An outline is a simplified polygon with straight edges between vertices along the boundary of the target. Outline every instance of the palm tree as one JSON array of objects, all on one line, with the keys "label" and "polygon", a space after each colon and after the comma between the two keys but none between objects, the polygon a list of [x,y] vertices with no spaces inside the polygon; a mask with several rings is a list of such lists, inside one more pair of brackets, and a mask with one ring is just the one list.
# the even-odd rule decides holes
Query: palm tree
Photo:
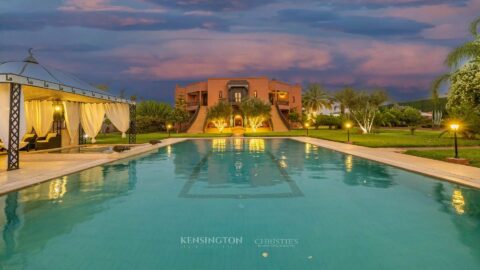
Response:
[{"label": "palm tree", "polygon": [[340,110],[342,115],[345,115],[346,111],[351,103],[355,96],[355,92],[352,88],[348,87],[346,87],[340,91],[336,93],[335,92],[334,98],[340,105]]},{"label": "palm tree", "polygon": [[[474,39],[473,41],[469,41],[457,47],[450,52],[445,60],[445,64],[450,68],[454,70],[458,68],[460,63],[466,60],[472,61],[473,60],[475,61],[480,60],[480,33],[477,31],[480,26],[480,16],[470,23],[470,32]],[[439,90],[442,84],[450,81],[452,73],[446,73],[441,75],[433,81],[432,86],[432,97],[435,103],[437,102],[439,95]]]},{"label": "palm tree", "polygon": [[302,97],[302,105],[307,111],[309,118],[312,118],[313,115],[317,115],[319,111],[323,109],[323,108],[332,109],[332,100],[328,94],[320,85],[315,83],[316,84],[310,84],[306,93]]}]

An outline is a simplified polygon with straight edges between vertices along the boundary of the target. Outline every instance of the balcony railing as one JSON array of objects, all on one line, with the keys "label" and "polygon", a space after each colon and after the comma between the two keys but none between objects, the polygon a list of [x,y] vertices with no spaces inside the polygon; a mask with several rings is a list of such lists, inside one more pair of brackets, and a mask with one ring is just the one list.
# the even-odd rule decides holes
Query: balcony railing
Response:
[{"label": "balcony railing", "polygon": [[279,100],[278,99],[277,104],[281,106],[281,105],[285,105],[288,106],[289,105],[289,101],[287,100]]},{"label": "balcony railing", "polygon": [[197,106],[199,105],[199,101],[190,101],[192,102],[187,102],[187,105],[188,107]]}]

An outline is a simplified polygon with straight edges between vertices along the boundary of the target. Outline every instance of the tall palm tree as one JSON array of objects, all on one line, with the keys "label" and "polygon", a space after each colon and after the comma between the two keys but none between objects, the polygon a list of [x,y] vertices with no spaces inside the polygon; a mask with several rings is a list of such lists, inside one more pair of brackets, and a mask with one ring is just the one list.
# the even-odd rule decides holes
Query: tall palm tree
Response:
[{"label": "tall palm tree", "polygon": [[[480,60],[480,34],[478,30],[480,26],[480,16],[470,23],[470,32],[474,39],[473,41],[469,41],[457,47],[450,52],[445,60],[446,65],[453,70],[457,69],[459,66],[459,64],[466,60],[470,61],[475,60],[473,61]],[[452,73],[446,73],[441,75],[433,81],[432,86],[432,96],[435,103],[438,99],[439,95],[439,90],[442,84],[450,81]]]},{"label": "tall palm tree", "polygon": [[309,116],[310,117],[317,114],[322,108],[332,109],[332,100],[326,91],[318,84],[310,84],[307,91],[302,97],[302,106],[306,109]]},{"label": "tall palm tree", "polygon": [[340,105],[340,110],[342,115],[345,115],[347,110],[351,104],[353,99],[355,98],[355,92],[352,88],[348,87],[346,87],[340,91],[336,92],[334,96],[336,102],[337,101]]}]

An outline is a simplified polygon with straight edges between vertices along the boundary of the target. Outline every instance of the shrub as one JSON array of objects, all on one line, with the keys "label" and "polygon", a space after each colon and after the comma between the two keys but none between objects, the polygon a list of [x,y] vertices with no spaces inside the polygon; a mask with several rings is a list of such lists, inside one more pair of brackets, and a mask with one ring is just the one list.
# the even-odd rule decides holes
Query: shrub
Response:
[{"label": "shrub", "polygon": [[137,128],[138,133],[146,133],[157,132],[161,131],[165,129],[165,122],[153,116],[147,116],[139,115],[136,120]]}]

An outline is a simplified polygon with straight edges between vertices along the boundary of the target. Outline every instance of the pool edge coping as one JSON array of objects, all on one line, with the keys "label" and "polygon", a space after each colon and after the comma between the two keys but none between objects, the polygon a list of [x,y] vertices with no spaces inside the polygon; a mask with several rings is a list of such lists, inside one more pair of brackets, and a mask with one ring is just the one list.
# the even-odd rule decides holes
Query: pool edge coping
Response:
[{"label": "pool edge coping", "polygon": [[[480,178],[476,178],[466,175],[465,171],[469,172],[473,171],[480,177],[480,168],[450,163],[442,161],[409,155],[381,148],[374,148],[342,143],[309,137],[290,137],[289,139],[304,143],[309,143],[324,148],[338,152],[377,162],[418,174],[435,178],[453,183],[480,189]],[[449,169],[457,169],[456,173],[447,170]]]},{"label": "pool edge coping", "polygon": [[[480,177],[480,168],[448,163],[436,160],[408,155],[381,148],[372,148],[336,142],[309,137],[300,136],[292,137],[287,136],[283,137],[237,137],[240,139],[250,139],[254,138],[269,139],[288,139],[304,143],[309,143],[323,148],[369,160],[419,174],[462,185],[480,189],[480,178],[475,178],[464,175],[458,173],[454,173],[439,169],[439,167],[462,168],[471,171],[476,171]],[[43,174],[27,179],[15,180],[10,183],[5,183],[0,185],[0,196],[4,195],[8,193],[49,181],[53,179],[69,175],[95,167],[111,163],[144,155],[164,147],[189,140],[236,139],[233,137],[224,138],[210,137],[204,137],[200,138],[194,137],[186,138],[168,138],[156,145],[141,144],[134,148],[130,151],[122,153],[115,153],[109,158],[104,158],[80,164],[80,165]],[[411,163],[406,163],[405,160],[418,161]],[[10,172],[0,172],[9,174]]]},{"label": "pool edge coping", "polygon": [[[61,177],[66,176],[92,168],[136,157],[150,153],[167,146],[189,140],[189,138],[168,138],[156,145],[144,144],[140,144],[128,151],[121,153],[116,153],[108,154],[112,156],[106,159],[104,154],[98,154],[103,157],[103,158],[89,162],[83,163],[77,166],[72,167],[45,173],[28,179],[15,180],[10,183],[5,183],[0,185],[0,196],[32,186],[33,186]],[[4,171],[0,174],[9,174],[22,171],[21,170],[9,171]],[[70,155],[84,155],[82,154],[67,154]]]}]

